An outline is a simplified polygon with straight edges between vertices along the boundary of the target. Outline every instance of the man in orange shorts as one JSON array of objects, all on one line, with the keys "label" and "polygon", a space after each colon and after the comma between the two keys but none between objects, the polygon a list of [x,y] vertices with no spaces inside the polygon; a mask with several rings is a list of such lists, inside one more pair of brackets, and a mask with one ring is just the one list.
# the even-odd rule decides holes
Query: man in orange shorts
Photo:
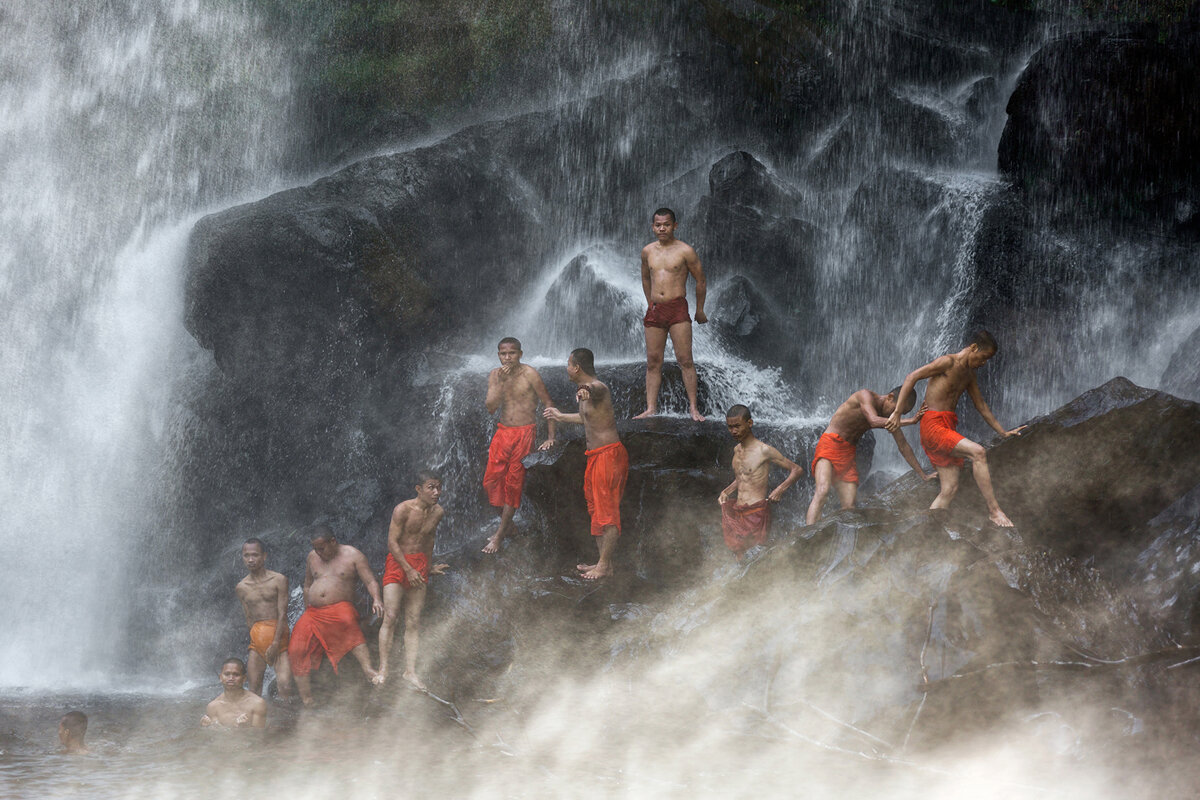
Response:
[{"label": "man in orange shorts", "polygon": [[578,388],[576,396],[580,411],[575,414],[564,414],[554,407],[547,408],[543,415],[549,420],[584,425],[587,462],[584,481],[584,491],[591,522],[591,533],[597,542],[600,557],[596,563],[576,565],[583,579],[594,580],[613,574],[612,559],[621,530],[620,504],[628,473],[628,455],[618,436],[610,391],[607,386],[596,379],[593,353],[584,347],[571,352],[567,367],[568,376]]},{"label": "man in orange shorts", "polygon": [[277,687],[280,697],[289,697],[292,689],[292,677],[287,649],[289,641],[288,609],[289,583],[285,575],[265,568],[266,547],[258,538],[250,538],[242,545],[242,560],[249,573],[235,586],[235,593],[242,605],[247,623],[250,629],[250,642],[247,669],[250,688],[253,693],[261,696],[265,670],[268,665],[275,669],[277,679]]},{"label": "man in orange shorts", "polygon": [[388,551],[383,578],[383,594],[384,614],[379,633],[380,683],[388,677],[388,663],[394,637],[394,629],[403,604],[405,615],[405,631],[404,640],[406,667],[403,678],[422,692],[428,689],[416,673],[420,620],[430,576],[442,574],[448,565],[432,563],[435,530],[445,514],[439,502],[442,486],[440,476],[431,471],[423,471],[417,476],[416,497],[398,504],[392,512],[387,541]]},{"label": "man in orange shorts", "polygon": [[[752,430],[754,423],[749,408],[738,403],[729,409],[726,416],[726,425],[732,437],[737,441],[732,460],[732,466],[735,474],[733,482],[718,495],[718,502],[721,508],[724,541],[740,562],[746,551],[753,546],[766,544],[770,524],[770,504],[779,502],[784,492],[799,479],[803,472],[802,467],[783,456],[777,449],[758,440]],[[772,465],[789,471],[788,476],[768,494],[769,473]],[[737,502],[730,502],[731,497],[736,494]]]},{"label": "man in orange shorts", "polygon": [[[806,524],[813,524],[818,520],[831,486],[837,491],[843,509],[854,508],[859,478],[856,466],[856,449],[859,438],[871,428],[884,428],[888,417],[896,408],[897,387],[883,397],[867,389],[860,389],[842,403],[834,413],[826,430],[819,439],[813,454],[812,468],[815,484],[814,494],[806,515]],[[935,472],[926,473],[902,433],[898,430],[891,433],[903,458],[927,481],[937,476]],[[922,417],[920,413],[911,418],[900,421],[903,426],[915,424]],[[906,412],[914,406],[915,393],[902,411]]]},{"label": "man in orange shorts", "polygon": [[378,583],[361,551],[349,545],[339,543],[331,529],[324,524],[314,527],[311,538],[312,550],[307,557],[304,585],[305,610],[293,628],[288,653],[299,694],[305,705],[312,705],[313,699],[309,674],[320,666],[327,654],[336,674],[339,661],[348,653],[355,658],[369,682],[378,684],[382,679],[371,666],[369,653],[353,601],[357,580],[362,582],[371,598],[373,613],[382,617],[383,609]]},{"label": "man in orange shorts", "polygon": [[[539,402],[547,409],[553,406],[540,375],[533,367],[521,363],[521,344],[516,338],[506,337],[499,342],[498,355],[501,366],[490,371],[485,404],[489,414],[500,411],[500,418],[490,446],[483,482],[490,504],[500,510],[500,522],[497,530],[482,549],[483,553],[495,553],[514,527],[513,516],[519,506],[525,478],[525,468],[521,460],[531,452],[536,433],[536,413]],[[547,422],[547,438],[538,449],[547,450],[555,444],[555,423]]]},{"label": "man in orange shorts", "polygon": [[[1025,425],[1008,431],[997,421],[984,400],[977,383],[975,372],[997,353],[998,345],[990,333],[980,330],[968,345],[957,353],[945,355],[910,373],[905,379],[896,400],[902,405],[911,392],[915,397],[915,383],[928,378],[925,400],[926,410],[921,418],[920,426],[922,447],[937,470],[941,489],[930,508],[947,508],[957,491],[960,471],[964,458],[971,460],[973,475],[987,506],[990,520],[997,526],[1012,527],[1013,523],[1000,508],[994,494],[984,447],[956,432],[958,418],[954,410],[964,390],[985,422],[1004,438],[1019,435]],[[897,407],[886,422],[887,429],[894,432],[900,428],[900,411]]]},{"label": "man in orange shorts", "polygon": [[693,421],[704,420],[697,407],[697,375],[692,356],[692,328],[686,294],[689,274],[696,282],[696,322],[702,324],[707,322],[704,306],[706,295],[706,279],[698,256],[691,246],[675,238],[677,224],[674,212],[668,208],[658,208],[652,216],[652,229],[657,240],[645,246],[641,253],[641,280],[648,307],[644,320],[644,329],[647,353],[646,388],[647,409],[637,419],[656,415],[662,377],[661,373],[667,339],[669,334],[682,377]]}]

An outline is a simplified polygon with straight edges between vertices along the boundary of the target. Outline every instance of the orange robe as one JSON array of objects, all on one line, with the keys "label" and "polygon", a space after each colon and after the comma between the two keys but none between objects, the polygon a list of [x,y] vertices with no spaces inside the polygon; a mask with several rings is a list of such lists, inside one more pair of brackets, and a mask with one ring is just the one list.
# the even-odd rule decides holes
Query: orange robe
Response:
[{"label": "orange robe", "polygon": [[628,474],[628,454],[622,443],[618,441],[586,452],[587,460],[584,481],[584,491],[591,522],[591,536],[603,536],[603,528],[613,524],[621,534],[620,504]]},{"label": "orange robe", "polygon": [[349,601],[342,601],[326,606],[317,607],[309,606],[297,621],[292,631],[288,652],[293,674],[304,676],[319,668],[323,656],[327,654],[336,674],[339,661],[354,648],[366,642],[359,625],[359,614]]},{"label": "orange robe", "polygon": [[768,500],[764,499],[755,503],[746,505],[736,505],[730,501],[722,504],[722,524],[724,540],[729,549],[739,558],[752,546],[765,544],[769,530],[771,513]]},{"label": "orange robe", "polygon": [[858,484],[859,478],[856,465],[856,445],[848,442],[834,433],[826,432],[821,435],[816,446],[811,466],[812,474],[815,474],[817,460],[824,459],[829,460],[833,467],[834,475],[837,479],[845,482]]},{"label": "orange robe", "polygon": [[487,464],[483,479],[483,485],[491,505],[497,507],[509,506],[519,508],[526,472],[521,460],[531,452],[536,432],[536,424],[513,427],[498,424],[490,444]]},{"label": "orange robe", "polygon": [[933,466],[949,466],[962,467],[964,458],[953,455],[953,450],[957,443],[965,438],[956,431],[958,417],[954,411],[944,411],[926,410],[920,421],[920,436],[921,444]]},{"label": "orange robe", "polygon": [[[254,623],[250,629],[250,644],[248,649],[257,653],[265,658],[267,649],[274,643],[277,626],[277,620],[261,620]],[[281,640],[280,651],[286,654],[289,644],[289,635],[285,632]]]},{"label": "orange robe", "polygon": [[[384,586],[397,582],[407,589],[410,585],[407,576],[390,551],[385,559],[385,569],[382,581]],[[430,564],[424,553],[405,554],[405,560],[420,573],[422,577],[428,580],[430,572]]]}]

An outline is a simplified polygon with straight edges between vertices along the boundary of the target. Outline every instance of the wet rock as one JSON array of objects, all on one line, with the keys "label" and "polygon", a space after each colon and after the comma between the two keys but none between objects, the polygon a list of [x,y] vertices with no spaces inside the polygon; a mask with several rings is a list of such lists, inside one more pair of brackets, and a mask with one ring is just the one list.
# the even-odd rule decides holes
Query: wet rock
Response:
[{"label": "wet rock", "polygon": [[1162,390],[1190,399],[1200,401],[1200,328],[1197,328],[1174,353],[1162,377]]},{"label": "wet rock", "polygon": [[1170,227],[1178,200],[1195,197],[1200,190],[1200,172],[1192,155],[1200,144],[1200,111],[1194,100],[1200,92],[1200,79],[1193,67],[1192,51],[1183,43],[1162,42],[1134,34],[1120,35],[1091,32],[1064,37],[1045,46],[1031,60],[1008,102],[1009,119],[999,146],[998,162],[1001,172],[1015,180],[1032,196],[1052,202],[1066,203],[1078,213],[1135,217],[1147,215]]}]

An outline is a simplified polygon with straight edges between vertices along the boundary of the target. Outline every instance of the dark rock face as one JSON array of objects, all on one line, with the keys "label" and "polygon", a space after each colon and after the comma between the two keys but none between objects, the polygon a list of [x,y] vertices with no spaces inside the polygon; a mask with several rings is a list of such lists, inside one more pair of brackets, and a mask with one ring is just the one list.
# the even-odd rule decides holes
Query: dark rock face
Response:
[{"label": "dark rock face", "polygon": [[1162,378],[1162,386],[1164,390],[1193,400],[1200,400],[1200,328],[1197,328],[1174,353]]},{"label": "dark rock face", "polygon": [[[998,150],[999,169],[1039,197],[1072,201],[1086,208],[1129,215],[1149,212],[1171,224],[1192,218],[1200,182],[1200,170],[1193,155],[1200,146],[1200,79],[1192,67],[1194,54],[1186,43],[1169,43],[1097,32],[1066,37],[1043,48],[1030,62],[1008,103],[1009,120]],[[1184,218],[1172,219],[1178,210]]]}]

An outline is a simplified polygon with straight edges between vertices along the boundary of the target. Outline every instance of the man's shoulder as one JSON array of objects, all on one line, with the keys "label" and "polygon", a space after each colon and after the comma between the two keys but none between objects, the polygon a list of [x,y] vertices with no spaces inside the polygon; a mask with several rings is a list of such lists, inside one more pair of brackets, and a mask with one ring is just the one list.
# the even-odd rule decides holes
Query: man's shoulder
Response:
[{"label": "man's shoulder", "polygon": [[267,570],[267,575],[270,581],[274,583],[285,582],[286,584],[287,578],[283,573],[271,570]]},{"label": "man's shoulder", "polygon": [[357,560],[364,557],[362,552],[357,547],[343,543],[340,545],[341,549],[338,555]]}]

